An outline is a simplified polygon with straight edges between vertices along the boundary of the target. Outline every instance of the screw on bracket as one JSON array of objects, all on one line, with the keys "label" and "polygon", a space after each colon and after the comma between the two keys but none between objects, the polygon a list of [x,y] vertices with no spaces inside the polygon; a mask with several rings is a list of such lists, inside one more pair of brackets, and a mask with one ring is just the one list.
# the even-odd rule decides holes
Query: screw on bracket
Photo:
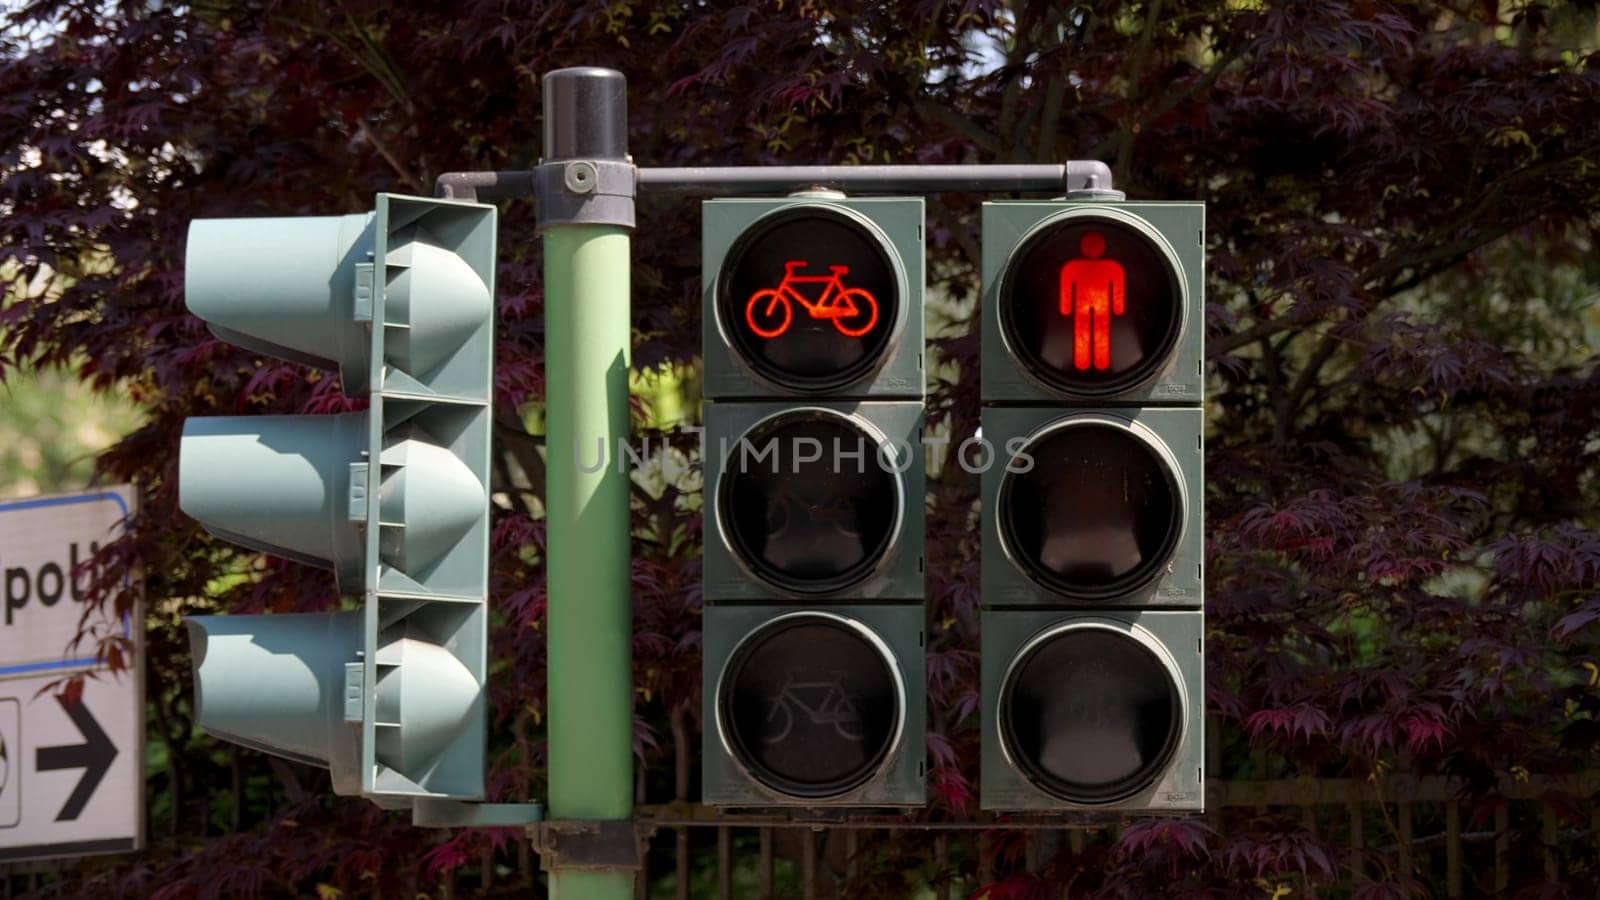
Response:
[{"label": "screw on bracket", "polygon": [[594,191],[598,182],[598,173],[594,164],[586,160],[576,160],[565,164],[563,171],[563,181],[567,189],[573,193],[584,194]]}]

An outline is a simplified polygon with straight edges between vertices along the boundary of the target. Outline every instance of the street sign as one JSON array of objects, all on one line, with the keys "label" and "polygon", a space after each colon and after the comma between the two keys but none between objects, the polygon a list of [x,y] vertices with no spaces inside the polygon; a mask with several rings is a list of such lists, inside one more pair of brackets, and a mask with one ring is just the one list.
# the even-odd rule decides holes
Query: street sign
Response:
[{"label": "street sign", "polygon": [[[130,486],[117,487],[83,493],[0,502],[0,590],[4,596],[4,615],[0,622],[0,862],[131,851],[143,845],[143,730],[144,710],[142,609],[120,618],[107,611],[92,614],[87,622],[90,635],[120,633],[132,640],[133,650],[120,673],[113,673],[95,659],[88,639],[73,647],[82,619],[87,577],[80,568],[102,546],[119,536],[134,499]],[[53,682],[77,674],[86,674],[82,696],[73,704],[47,687]]]}]

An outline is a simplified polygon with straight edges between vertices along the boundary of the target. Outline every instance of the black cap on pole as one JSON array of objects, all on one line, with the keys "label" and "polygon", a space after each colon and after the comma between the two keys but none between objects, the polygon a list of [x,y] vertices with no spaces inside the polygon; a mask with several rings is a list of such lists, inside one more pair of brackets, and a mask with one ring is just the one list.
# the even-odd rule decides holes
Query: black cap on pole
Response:
[{"label": "black cap on pole", "polygon": [[620,71],[599,67],[571,67],[548,72],[543,79],[544,124],[543,145],[544,160],[579,159],[621,159],[627,156],[626,78]]}]

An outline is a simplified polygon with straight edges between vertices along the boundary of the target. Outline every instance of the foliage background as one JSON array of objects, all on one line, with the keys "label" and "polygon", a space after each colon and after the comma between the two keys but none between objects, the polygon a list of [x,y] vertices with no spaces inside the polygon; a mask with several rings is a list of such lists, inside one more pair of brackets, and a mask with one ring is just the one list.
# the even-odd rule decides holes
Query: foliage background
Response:
[{"label": "foliage background", "polygon": [[[539,74],[569,64],[611,65],[630,77],[632,152],[643,165],[1108,160],[1131,198],[1206,200],[1209,220],[1208,703],[1219,718],[1223,777],[1458,775],[1475,828],[1506,804],[1499,779],[1595,768],[1600,638],[1600,302],[1600,64],[1594,3],[1197,0],[1082,3],[552,0],[405,6],[375,0],[169,3],[36,1],[0,13],[0,258],[11,281],[57,277],[58,292],[19,291],[0,312],[0,376],[40,365],[137,404],[143,421],[96,458],[97,478],[136,483],[144,502],[130,538],[104,553],[148,573],[151,849],[135,858],[83,863],[49,891],[169,897],[523,890],[528,853],[503,831],[417,832],[360,801],[330,800],[316,774],[221,745],[193,729],[182,613],[322,610],[338,603],[329,575],[245,553],[207,536],[176,510],[176,446],[185,416],[351,409],[335,378],[251,355],[214,339],[182,306],[184,223],[202,216],[332,214],[367,209],[376,191],[425,193],[442,170],[524,168],[538,157]],[[499,310],[493,789],[498,799],[543,792],[542,289],[532,209],[524,202],[503,205]],[[1443,890],[1437,865],[1404,870],[1390,838],[1367,847],[1361,877],[1346,867],[1350,849],[1283,816],[1235,809],[1173,824],[1138,823],[1025,875],[1015,835],[996,834],[997,896],[1045,895],[1047,882],[1110,895],[1224,896],[1315,887],[1331,896],[1426,896]],[[636,710],[641,799],[674,798],[673,746],[694,747],[699,660],[697,483],[641,478],[635,502]],[[929,669],[932,817],[971,813],[977,757],[975,482],[956,466],[930,481]],[[694,419],[699,287],[697,206],[644,198],[635,243],[636,437],[690,448],[675,426]],[[977,195],[929,198],[930,283],[937,293],[930,426],[964,433],[976,426]],[[1592,897],[1600,887],[1592,797],[1553,792],[1563,883],[1543,884],[1537,820],[1510,818],[1515,892]],[[900,896],[931,870],[925,841],[878,836],[848,896]],[[976,888],[976,847],[955,848],[959,885]]]}]

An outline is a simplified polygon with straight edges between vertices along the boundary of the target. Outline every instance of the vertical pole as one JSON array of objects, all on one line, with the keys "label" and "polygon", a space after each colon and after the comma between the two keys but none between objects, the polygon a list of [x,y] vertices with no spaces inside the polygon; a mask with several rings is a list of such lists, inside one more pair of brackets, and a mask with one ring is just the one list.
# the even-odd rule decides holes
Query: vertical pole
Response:
[{"label": "vertical pole", "polygon": [[1494,812],[1494,867],[1493,874],[1496,894],[1502,894],[1508,889],[1510,881],[1510,845],[1509,800],[1507,804],[1499,806]]},{"label": "vertical pole", "polygon": [[[616,465],[617,440],[629,434],[631,188],[626,201],[626,221],[597,214],[582,193],[602,199],[594,184],[597,163],[627,164],[625,82],[621,73],[596,67],[553,70],[544,77],[544,167],[571,171],[564,187],[540,191],[545,273],[548,495],[547,499],[549,807],[555,820],[631,820],[633,812],[629,481]],[[632,900],[632,868],[569,868],[558,858],[547,862],[551,896],[563,900]]]},{"label": "vertical pole", "polygon": [[1351,850],[1351,868],[1356,877],[1358,883],[1362,880],[1364,863],[1364,807],[1358,799],[1354,799],[1348,804],[1349,820],[1349,842]]},{"label": "vertical pole", "polygon": [[1397,824],[1399,832],[1398,850],[1402,872],[1408,876],[1414,875],[1416,871],[1412,861],[1411,848],[1413,838],[1412,817],[1412,803],[1407,799],[1402,799],[1397,802],[1398,811],[1397,816]]},{"label": "vertical pole", "polygon": [[1446,862],[1447,896],[1451,898],[1463,897],[1463,877],[1462,872],[1460,814],[1458,802],[1452,799],[1446,802]]},{"label": "vertical pole", "polygon": [[733,897],[732,888],[731,830],[728,826],[719,826],[716,831],[717,851],[717,894],[718,900],[729,900]]},{"label": "vertical pole", "polygon": [[810,828],[802,830],[802,892],[803,900],[817,900],[817,874],[816,870],[817,856],[816,831]]},{"label": "vertical pole", "polygon": [[774,883],[773,828],[760,828],[759,835],[759,856],[758,873],[759,897],[763,900],[771,900],[774,894]]}]

